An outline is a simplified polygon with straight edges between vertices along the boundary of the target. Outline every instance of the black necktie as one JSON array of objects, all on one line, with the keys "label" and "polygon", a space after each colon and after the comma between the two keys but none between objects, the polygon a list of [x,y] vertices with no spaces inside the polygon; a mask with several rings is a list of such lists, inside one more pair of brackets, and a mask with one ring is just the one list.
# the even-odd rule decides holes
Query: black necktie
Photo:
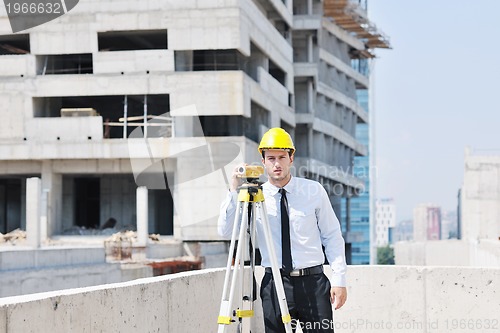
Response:
[{"label": "black necktie", "polygon": [[292,261],[290,242],[290,230],[287,199],[286,196],[286,189],[280,189],[279,191],[281,194],[280,206],[281,214],[281,225],[282,247],[282,262],[283,268],[285,272],[289,272],[293,270]]}]

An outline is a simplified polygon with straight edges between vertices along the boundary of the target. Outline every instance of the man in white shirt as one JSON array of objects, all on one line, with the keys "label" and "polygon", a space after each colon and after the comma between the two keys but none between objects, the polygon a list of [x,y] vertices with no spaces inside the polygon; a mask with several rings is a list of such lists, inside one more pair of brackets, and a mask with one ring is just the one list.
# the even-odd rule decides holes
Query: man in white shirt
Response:
[{"label": "man in white shirt", "polygon": [[[346,269],[344,243],[339,222],[332,208],[328,195],[322,185],[315,181],[291,176],[290,171],[293,162],[295,149],[290,135],[281,128],[273,128],[264,134],[259,147],[269,180],[262,185],[267,211],[271,235],[281,272],[283,284],[290,314],[294,320],[300,320],[303,333],[320,332],[333,332],[332,311],[332,302],[338,310],[345,303],[347,296],[345,276]],[[266,333],[285,332],[270,266],[269,252],[266,246],[261,220],[257,215],[257,235],[262,257],[262,265],[267,269],[262,281],[260,294],[262,300]],[[239,182],[235,172],[232,179],[231,191],[222,205],[218,224],[219,234],[225,237],[231,237],[237,203],[236,192]],[[331,281],[323,274],[324,252],[333,271]]]}]

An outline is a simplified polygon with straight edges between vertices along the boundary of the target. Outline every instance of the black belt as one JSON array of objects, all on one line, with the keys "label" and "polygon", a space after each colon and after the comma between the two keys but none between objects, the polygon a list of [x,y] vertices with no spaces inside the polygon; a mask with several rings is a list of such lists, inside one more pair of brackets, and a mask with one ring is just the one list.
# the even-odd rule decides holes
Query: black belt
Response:
[{"label": "black belt", "polygon": [[[280,270],[281,275],[295,277],[305,276],[318,274],[322,274],[323,272],[323,266],[321,265],[316,265],[318,266],[308,267],[310,268],[297,269],[290,272],[286,272],[281,269]],[[264,272],[272,274],[272,268],[270,267],[266,267]]]}]

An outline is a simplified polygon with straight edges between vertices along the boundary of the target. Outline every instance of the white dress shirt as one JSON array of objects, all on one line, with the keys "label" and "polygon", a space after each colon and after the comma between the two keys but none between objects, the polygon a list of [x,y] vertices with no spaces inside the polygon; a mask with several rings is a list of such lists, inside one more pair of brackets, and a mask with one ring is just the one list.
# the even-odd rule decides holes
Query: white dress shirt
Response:
[{"label": "white dress shirt", "polygon": [[[325,248],[325,253],[333,272],[331,280],[332,286],[345,287],[346,283],[345,276],[346,268],[344,243],[339,222],[333,210],[326,191],[320,183],[302,178],[292,177],[285,187],[289,213],[291,250],[294,270],[324,264],[324,258],[322,244]],[[279,267],[282,267],[281,242],[281,228],[280,201],[281,195],[278,187],[267,182],[262,185],[268,216],[269,224]],[[227,238],[231,238],[237,204],[237,192],[229,192],[221,207],[218,223],[218,230],[220,235]],[[257,213],[257,238],[262,258],[262,266],[270,267],[269,253],[265,242],[262,221]]]}]

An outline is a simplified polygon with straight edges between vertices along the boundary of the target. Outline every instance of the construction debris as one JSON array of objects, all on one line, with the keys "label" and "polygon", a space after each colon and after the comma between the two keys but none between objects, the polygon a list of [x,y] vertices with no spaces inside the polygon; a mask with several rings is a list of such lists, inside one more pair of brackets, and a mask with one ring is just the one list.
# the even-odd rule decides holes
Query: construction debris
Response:
[{"label": "construction debris", "polygon": [[119,232],[113,234],[104,241],[115,242],[136,242],[137,240],[137,232],[128,230],[128,231]]},{"label": "construction debris", "polygon": [[202,268],[202,261],[198,258],[187,256],[182,256],[184,257],[172,258],[162,261],[154,261],[147,264],[153,268],[153,276],[156,276],[170,274],[194,270],[198,270]]},{"label": "construction debris", "polygon": [[132,243],[137,241],[137,232],[128,230],[130,231],[127,231],[115,233],[109,237],[104,241],[106,256],[117,260],[132,259]]},{"label": "construction debris", "polygon": [[155,242],[159,242],[160,240],[160,235],[158,234],[150,234],[149,237],[149,239]]},{"label": "construction debris", "polygon": [[5,234],[0,233],[0,244],[3,243],[11,243],[12,245],[16,245],[16,243],[27,240],[26,239],[26,231],[18,229],[16,229],[12,231],[4,235]]}]

